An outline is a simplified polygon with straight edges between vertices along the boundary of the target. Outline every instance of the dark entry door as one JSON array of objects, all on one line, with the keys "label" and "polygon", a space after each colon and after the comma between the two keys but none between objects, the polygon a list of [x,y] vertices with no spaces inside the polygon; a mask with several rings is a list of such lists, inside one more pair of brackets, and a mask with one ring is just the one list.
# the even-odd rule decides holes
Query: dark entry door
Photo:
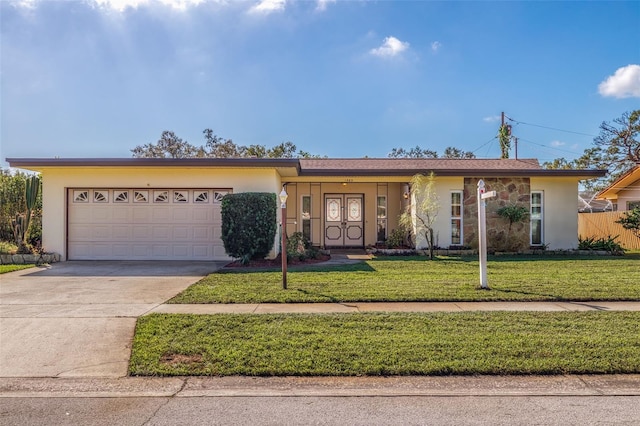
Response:
[{"label": "dark entry door", "polygon": [[363,194],[327,194],[325,197],[325,214],[324,245],[327,247],[362,247],[364,244],[364,235]]}]

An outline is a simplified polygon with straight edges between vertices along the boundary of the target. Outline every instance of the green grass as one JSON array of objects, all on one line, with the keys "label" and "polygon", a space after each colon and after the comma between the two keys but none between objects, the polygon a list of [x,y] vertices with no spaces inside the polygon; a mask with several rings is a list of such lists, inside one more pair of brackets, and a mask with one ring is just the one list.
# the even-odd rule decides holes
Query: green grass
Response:
[{"label": "green grass", "polygon": [[0,265],[0,274],[2,274],[19,270],[31,268],[35,266],[36,265],[30,264],[8,264],[6,265]]},{"label": "green grass", "polygon": [[417,375],[526,374],[595,374],[640,373],[640,312],[465,312],[419,314],[397,313],[336,314],[324,315],[299,314],[277,315],[196,315],[155,314],[138,319],[129,369],[131,375],[191,375],[306,376]]},{"label": "green grass", "polygon": [[328,267],[316,266],[288,272],[288,290],[281,290],[281,273],[277,271],[253,271],[243,270],[211,274],[169,301],[169,303],[263,303],[387,301],[477,301],[614,300],[640,300],[640,252],[622,257],[598,256],[571,257],[567,256],[523,256],[490,258],[488,264],[488,280],[492,291],[479,291],[479,264],[476,258],[439,258],[431,262],[422,257],[396,257],[378,258],[359,264]]}]

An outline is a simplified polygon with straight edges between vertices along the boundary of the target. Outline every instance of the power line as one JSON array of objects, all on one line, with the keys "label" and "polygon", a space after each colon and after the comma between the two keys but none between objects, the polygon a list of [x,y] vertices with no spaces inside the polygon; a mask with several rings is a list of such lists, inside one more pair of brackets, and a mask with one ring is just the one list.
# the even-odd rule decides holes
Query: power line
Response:
[{"label": "power line", "polygon": [[542,128],[552,130],[568,133],[586,136],[592,137],[596,137],[596,135],[573,131],[556,128],[552,127],[535,124],[529,123],[524,122],[513,119],[507,116],[505,116],[508,120],[513,122],[517,124],[521,124],[526,125]]},{"label": "power line", "polygon": [[550,149],[564,152],[576,155],[582,155],[579,153],[562,149],[541,144],[532,141],[519,137],[518,139],[519,141],[523,141],[531,144]]},{"label": "power line", "polygon": [[495,136],[491,138],[491,139],[484,143],[480,146],[474,150],[470,151],[473,153],[475,153],[479,150],[485,146],[489,144],[496,139],[497,139],[497,136]]}]

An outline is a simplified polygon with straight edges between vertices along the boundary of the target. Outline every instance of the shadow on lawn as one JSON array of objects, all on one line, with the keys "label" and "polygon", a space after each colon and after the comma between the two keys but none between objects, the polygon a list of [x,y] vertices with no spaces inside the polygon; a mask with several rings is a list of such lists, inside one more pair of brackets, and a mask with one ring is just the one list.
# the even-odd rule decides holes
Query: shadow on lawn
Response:
[{"label": "shadow on lawn", "polygon": [[[327,272],[376,272],[375,268],[365,262],[360,262],[360,263],[340,265],[324,265],[320,263],[308,265],[300,265],[290,266],[287,268],[288,272],[316,272],[320,273]],[[233,274],[245,274],[269,272],[281,272],[281,267],[258,267],[254,268],[223,268],[216,273]]]},{"label": "shadow on lawn", "polygon": [[620,256],[616,255],[600,255],[558,254],[522,255],[488,255],[488,261],[504,263],[509,262],[533,262],[541,260],[548,261],[579,261],[584,260],[600,262],[622,261],[635,260],[640,260],[640,253],[631,253]]},{"label": "shadow on lawn", "polygon": [[496,289],[495,287],[491,287],[491,291],[498,293],[518,294],[522,295],[531,296],[531,301],[567,301],[568,299],[556,295],[533,292],[530,292],[518,290],[500,289]]}]

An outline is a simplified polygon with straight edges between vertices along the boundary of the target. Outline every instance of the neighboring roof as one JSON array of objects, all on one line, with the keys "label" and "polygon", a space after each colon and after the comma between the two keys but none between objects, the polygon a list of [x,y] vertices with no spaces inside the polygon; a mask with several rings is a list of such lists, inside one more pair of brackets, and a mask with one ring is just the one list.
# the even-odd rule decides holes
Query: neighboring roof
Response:
[{"label": "neighboring roof", "polygon": [[636,166],[628,171],[613,182],[607,187],[598,193],[596,196],[597,199],[617,199],[618,192],[627,188],[632,184],[640,179],[640,164],[637,164]]},{"label": "neighboring roof", "polygon": [[553,170],[543,169],[536,159],[431,159],[357,158],[329,159],[279,159],[257,158],[205,158],[183,159],[155,158],[61,158],[48,159],[40,158],[9,158],[5,161],[12,167],[24,168],[37,171],[47,168],[64,167],[204,167],[251,168],[276,168],[290,176],[409,176],[419,173],[434,173],[439,176],[556,176],[584,178],[600,177],[606,175],[606,170]]}]

